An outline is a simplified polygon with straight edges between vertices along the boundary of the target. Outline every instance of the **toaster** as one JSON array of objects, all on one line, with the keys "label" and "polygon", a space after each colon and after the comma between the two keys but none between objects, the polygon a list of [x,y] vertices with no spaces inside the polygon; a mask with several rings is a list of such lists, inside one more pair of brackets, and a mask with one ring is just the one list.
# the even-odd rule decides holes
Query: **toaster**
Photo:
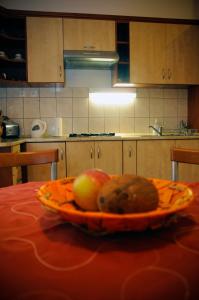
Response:
[{"label": "toaster", "polygon": [[19,138],[20,134],[20,131],[19,124],[15,122],[8,119],[9,120],[4,120],[2,123],[3,132],[2,133],[2,138]]}]

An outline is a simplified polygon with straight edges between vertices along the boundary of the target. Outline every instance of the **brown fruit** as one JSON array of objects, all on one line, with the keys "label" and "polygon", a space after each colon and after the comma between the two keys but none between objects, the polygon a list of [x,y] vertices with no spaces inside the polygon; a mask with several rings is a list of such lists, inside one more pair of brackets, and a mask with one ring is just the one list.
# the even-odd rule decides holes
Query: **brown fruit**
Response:
[{"label": "brown fruit", "polygon": [[159,199],[157,189],[150,181],[143,177],[131,175],[127,175],[120,176],[113,178],[106,183],[104,185],[99,192],[98,197],[98,206],[100,211],[107,212],[122,214],[123,213],[136,213],[149,211],[157,208]]}]

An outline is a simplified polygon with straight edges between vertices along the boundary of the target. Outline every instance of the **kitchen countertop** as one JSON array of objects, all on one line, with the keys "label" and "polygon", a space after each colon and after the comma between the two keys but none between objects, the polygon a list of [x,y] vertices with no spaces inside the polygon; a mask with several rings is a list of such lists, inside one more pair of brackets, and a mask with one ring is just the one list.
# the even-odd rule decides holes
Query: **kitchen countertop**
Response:
[{"label": "kitchen countertop", "polygon": [[146,134],[141,135],[125,134],[120,134],[122,135],[110,136],[104,136],[72,137],[65,136],[55,137],[49,137],[35,138],[25,137],[17,139],[0,139],[0,147],[5,147],[12,146],[24,143],[39,142],[61,142],[90,141],[105,141],[109,140],[111,141],[132,140],[157,140],[188,139],[199,139],[199,135],[175,135],[161,136]]}]

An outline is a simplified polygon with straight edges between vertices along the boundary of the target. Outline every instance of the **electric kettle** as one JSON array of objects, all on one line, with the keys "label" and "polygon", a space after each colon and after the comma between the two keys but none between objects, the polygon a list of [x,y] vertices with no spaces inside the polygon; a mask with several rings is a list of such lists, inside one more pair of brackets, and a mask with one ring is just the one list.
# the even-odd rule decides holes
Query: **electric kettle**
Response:
[{"label": "electric kettle", "polygon": [[39,138],[44,136],[46,132],[47,128],[47,124],[46,122],[39,119],[35,119],[37,120],[33,120],[31,127],[31,137],[34,138]]}]

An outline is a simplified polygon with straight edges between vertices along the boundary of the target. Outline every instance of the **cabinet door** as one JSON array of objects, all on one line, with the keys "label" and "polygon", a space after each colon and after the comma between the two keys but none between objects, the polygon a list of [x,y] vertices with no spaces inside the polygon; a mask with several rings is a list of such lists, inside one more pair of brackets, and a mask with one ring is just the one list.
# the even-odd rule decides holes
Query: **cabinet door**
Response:
[{"label": "cabinet door", "polygon": [[28,69],[28,82],[64,82],[63,54],[63,43],[62,22],[62,18],[32,17],[27,17],[27,47]]},{"label": "cabinet door", "polygon": [[115,21],[96,20],[74,19],[64,19],[64,50],[85,50],[108,51],[115,51]]},{"label": "cabinet door", "polygon": [[[37,151],[49,149],[58,149],[59,151],[59,160],[57,164],[58,171],[57,173],[57,177],[60,178],[64,178],[66,175],[66,169],[65,148],[65,142],[55,143],[57,142],[53,142],[51,143],[47,142],[45,143],[27,143],[26,147],[27,151]],[[29,166],[28,169],[28,181],[43,181],[50,180],[51,165],[49,164],[42,164],[44,165],[39,165]]]},{"label": "cabinet door", "polygon": [[[179,180],[182,181],[192,182],[199,181],[199,166],[190,164],[180,163],[179,166]],[[193,149],[199,149],[199,140],[176,140],[176,147],[182,148]]]},{"label": "cabinet door", "polygon": [[198,69],[199,61],[199,26],[194,25],[172,24],[166,24],[166,37],[167,73],[167,83],[184,84],[199,84],[199,67]]},{"label": "cabinet door", "polygon": [[94,168],[94,142],[88,142],[84,141],[86,142],[67,142],[66,145],[67,168],[67,176],[77,176],[84,171],[91,168]]},{"label": "cabinet door", "polygon": [[102,141],[98,142],[95,142],[95,167],[101,169],[110,174],[114,174],[121,175],[122,173],[122,142],[120,141]]},{"label": "cabinet door", "polygon": [[173,148],[175,144],[175,140],[163,140],[159,141],[155,140],[156,141],[138,141],[137,144],[137,175],[143,176],[146,177],[150,177],[166,179],[171,179],[171,171],[170,150],[172,146]]},{"label": "cabinet door", "polygon": [[123,174],[131,174],[136,175],[136,141],[123,141]]},{"label": "cabinet door", "polygon": [[150,23],[138,22],[131,22],[130,25],[130,81],[133,83],[164,83],[166,74],[165,75],[166,59],[166,51],[165,47],[166,37],[166,29],[165,24]]}]

